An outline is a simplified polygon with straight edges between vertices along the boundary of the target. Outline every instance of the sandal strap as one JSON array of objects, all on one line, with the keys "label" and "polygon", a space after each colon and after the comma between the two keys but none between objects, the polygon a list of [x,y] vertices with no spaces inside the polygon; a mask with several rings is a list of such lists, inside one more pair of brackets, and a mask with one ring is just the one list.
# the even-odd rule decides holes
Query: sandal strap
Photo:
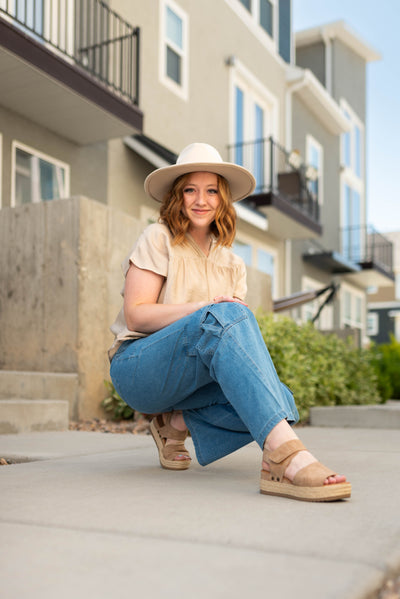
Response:
[{"label": "sandal strap", "polygon": [[170,445],[165,445],[163,449],[163,454],[165,459],[169,460],[173,460],[179,455],[181,455],[186,456],[190,458],[190,455],[183,444],[172,444]]},{"label": "sandal strap", "polygon": [[156,427],[159,434],[163,439],[168,439],[180,441],[184,441],[188,434],[188,430],[180,431],[171,426],[170,422],[172,414],[172,412],[170,412],[165,415],[165,424],[164,422],[162,413],[156,416]]},{"label": "sandal strap", "polygon": [[280,482],[284,477],[285,471],[295,455],[301,451],[307,450],[302,442],[298,439],[294,439],[286,442],[279,446],[276,450],[270,451],[264,448],[263,455],[263,459],[269,466],[272,479]]},{"label": "sandal strap", "polygon": [[294,485],[311,487],[322,486],[327,478],[331,476],[336,476],[337,474],[319,462],[314,462],[299,470],[296,474],[293,480]]}]

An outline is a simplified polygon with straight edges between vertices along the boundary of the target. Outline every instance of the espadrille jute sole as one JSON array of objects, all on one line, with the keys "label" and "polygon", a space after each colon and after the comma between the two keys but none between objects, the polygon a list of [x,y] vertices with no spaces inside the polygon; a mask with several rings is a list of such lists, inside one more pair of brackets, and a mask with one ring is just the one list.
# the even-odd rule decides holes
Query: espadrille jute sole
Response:
[{"label": "espadrille jute sole", "polygon": [[351,495],[351,484],[346,482],[330,484],[316,487],[304,487],[295,485],[285,478],[282,482],[268,481],[262,476],[270,473],[261,472],[260,491],[262,494],[271,495],[295,499],[303,501],[316,502],[321,502],[334,501],[349,498]]},{"label": "espadrille jute sole", "polygon": [[298,471],[292,481],[285,477],[286,470],[295,456],[306,449],[302,442],[298,439],[293,439],[284,443],[272,451],[264,447],[263,460],[269,466],[269,470],[261,469],[260,491],[264,494],[279,496],[306,501],[321,502],[345,499],[351,497],[351,484],[347,482],[339,483],[323,484],[327,478],[336,476],[336,473],[317,461],[310,463]]}]

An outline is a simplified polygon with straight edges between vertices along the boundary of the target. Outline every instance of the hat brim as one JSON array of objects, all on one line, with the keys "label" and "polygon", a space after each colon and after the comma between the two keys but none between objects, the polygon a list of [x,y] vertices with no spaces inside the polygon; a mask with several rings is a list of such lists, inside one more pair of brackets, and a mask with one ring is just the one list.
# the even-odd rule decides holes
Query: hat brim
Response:
[{"label": "hat brim", "polygon": [[211,172],[223,176],[227,181],[229,185],[233,201],[239,201],[251,195],[256,187],[256,181],[252,174],[245,168],[232,163],[213,163],[199,163],[179,164],[161,168],[156,170],[149,174],[144,183],[145,192],[151,197],[157,201],[162,202],[165,196],[170,190],[175,180],[182,175],[194,172]]}]

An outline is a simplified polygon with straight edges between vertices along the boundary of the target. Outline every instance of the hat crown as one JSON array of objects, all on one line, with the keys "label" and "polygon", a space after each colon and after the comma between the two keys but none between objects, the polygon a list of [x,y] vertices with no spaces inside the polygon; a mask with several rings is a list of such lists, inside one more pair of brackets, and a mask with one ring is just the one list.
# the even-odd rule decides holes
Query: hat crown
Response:
[{"label": "hat crown", "polygon": [[222,163],[223,161],[221,156],[217,150],[212,146],[208,144],[204,143],[193,143],[188,146],[182,150],[177,160],[176,164],[178,165],[198,163]]}]

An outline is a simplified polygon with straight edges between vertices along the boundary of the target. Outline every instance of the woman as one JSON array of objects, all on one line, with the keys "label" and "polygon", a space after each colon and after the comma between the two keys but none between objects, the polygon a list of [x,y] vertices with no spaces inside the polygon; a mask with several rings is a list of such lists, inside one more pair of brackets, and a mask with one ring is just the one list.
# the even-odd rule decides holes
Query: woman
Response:
[{"label": "woman", "polygon": [[161,202],[160,221],[146,229],[123,264],[125,279],[123,308],[112,328],[116,339],[110,351],[112,380],[117,390],[127,403],[140,412],[155,414],[150,429],[158,448],[160,463],[165,469],[184,470],[190,466],[190,457],[183,444],[189,428],[199,463],[205,465],[230,453],[255,440],[263,451],[260,489],[262,493],[312,501],[329,501],[351,496],[351,486],[346,480],[319,463],[305,448],[291,427],[299,418],[291,392],[280,382],[254,317],[244,302],[246,287],[244,262],[229,249],[234,239],[236,221],[233,203],[250,195],[255,189],[255,178],[243,167],[223,162],[218,152],[208,144],[196,143],[182,150],[176,165],[159,169],[150,174],[145,181],[145,191],[153,198]]}]

